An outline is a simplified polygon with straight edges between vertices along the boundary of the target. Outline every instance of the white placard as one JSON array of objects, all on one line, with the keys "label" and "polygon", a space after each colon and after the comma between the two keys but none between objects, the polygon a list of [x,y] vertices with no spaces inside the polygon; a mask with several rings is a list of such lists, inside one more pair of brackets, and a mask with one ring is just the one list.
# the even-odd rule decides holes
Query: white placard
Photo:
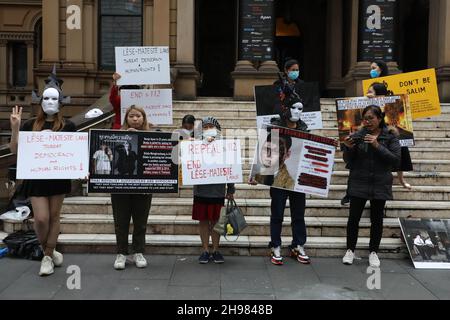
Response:
[{"label": "white placard", "polygon": [[117,83],[119,85],[142,85],[165,84],[170,84],[170,66],[169,47],[115,47],[116,72],[120,74],[121,76]]},{"label": "white placard", "polygon": [[146,112],[148,121],[152,124],[157,125],[173,125],[173,118],[172,89],[156,89],[154,90],[121,90],[121,123],[124,123],[126,111],[130,106],[135,105],[143,108]]},{"label": "white placard", "polygon": [[239,183],[243,183],[241,151],[240,140],[218,140],[210,143],[203,141],[183,141],[181,144],[181,160],[183,179],[183,185],[197,185],[214,184]]},{"label": "white placard", "polygon": [[66,179],[83,179],[88,175],[89,167],[88,144],[88,133],[57,132],[43,131],[41,132],[20,132],[18,143],[17,179],[26,179],[30,180],[39,179],[53,180]]}]

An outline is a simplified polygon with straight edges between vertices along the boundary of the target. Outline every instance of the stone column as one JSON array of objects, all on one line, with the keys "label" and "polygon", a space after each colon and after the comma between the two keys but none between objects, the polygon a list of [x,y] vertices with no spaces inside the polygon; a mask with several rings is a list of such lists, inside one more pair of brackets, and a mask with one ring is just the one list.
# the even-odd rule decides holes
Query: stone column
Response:
[{"label": "stone column", "polygon": [[197,96],[197,83],[199,78],[199,74],[195,66],[195,0],[177,0],[177,39],[175,72],[172,72],[173,80],[175,80],[174,87],[177,99],[194,100]]},{"label": "stone column", "polygon": [[450,102],[450,2],[446,0],[435,0],[430,2],[430,25],[429,48],[429,66],[436,68],[438,81],[438,85],[441,102]]},{"label": "stone column", "polygon": [[144,27],[143,34],[143,45],[146,46],[152,46],[153,44],[153,15],[154,7],[153,9],[154,1],[152,0],[145,0],[144,2],[143,15],[143,23]]},{"label": "stone column", "polygon": [[331,0],[327,2],[327,33],[328,37],[327,44],[328,44],[327,51],[327,82],[326,87],[329,92],[340,92],[344,90],[344,85],[342,73],[343,43],[343,0]]},{"label": "stone column", "polygon": [[169,46],[170,40],[170,1],[166,0],[154,0],[153,29],[153,46]]},{"label": "stone column", "polygon": [[43,30],[43,58],[42,60],[43,64],[48,64],[59,63],[60,59],[60,53],[59,55],[60,45],[59,37],[60,29],[60,14],[59,1],[51,0],[42,0]]},{"label": "stone column", "polygon": [[[10,65],[9,64],[7,60],[7,40],[5,39],[0,39],[0,65],[5,66],[1,68],[0,69],[0,91],[6,91],[8,86],[8,81],[7,77],[8,69],[6,66]],[[7,102],[7,95],[5,94],[1,94],[0,97],[0,104],[6,104]]]},{"label": "stone column", "polygon": [[[79,29],[76,26],[66,25],[66,60],[64,68],[84,68],[84,56],[83,54],[84,50],[83,29],[88,27],[84,25],[85,22],[82,14],[84,9],[83,4],[83,0],[71,0],[67,2],[67,9],[69,9],[71,5],[75,5],[81,11],[73,13],[73,11],[66,12],[66,16],[69,16],[73,14],[80,14],[81,18]],[[70,26],[70,30],[68,27]]]}]

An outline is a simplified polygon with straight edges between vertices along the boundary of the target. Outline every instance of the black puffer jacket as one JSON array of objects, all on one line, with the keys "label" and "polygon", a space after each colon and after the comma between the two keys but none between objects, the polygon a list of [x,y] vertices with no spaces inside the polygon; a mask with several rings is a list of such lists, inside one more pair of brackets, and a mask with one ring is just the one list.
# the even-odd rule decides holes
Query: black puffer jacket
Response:
[{"label": "black puffer jacket", "polygon": [[392,171],[399,166],[401,157],[401,147],[398,138],[386,128],[383,128],[378,138],[380,146],[377,150],[371,145],[362,143],[351,149],[343,145],[344,159],[350,171],[348,182],[348,196],[371,200],[393,200],[392,190],[393,178]]}]

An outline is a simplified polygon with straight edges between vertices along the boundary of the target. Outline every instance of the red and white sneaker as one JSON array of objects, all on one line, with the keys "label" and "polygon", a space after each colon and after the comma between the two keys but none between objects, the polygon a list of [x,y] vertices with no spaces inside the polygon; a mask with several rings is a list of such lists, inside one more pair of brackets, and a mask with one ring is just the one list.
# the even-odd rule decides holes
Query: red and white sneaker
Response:
[{"label": "red and white sneaker", "polygon": [[275,248],[271,248],[271,263],[275,265],[283,265],[283,259],[281,255],[281,247],[277,247]]},{"label": "red and white sneaker", "polygon": [[307,256],[303,246],[298,246],[295,248],[291,246],[289,246],[290,252],[291,257],[295,259],[299,262],[303,264],[310,264],[311,262],[311,261],[308,255]]}]

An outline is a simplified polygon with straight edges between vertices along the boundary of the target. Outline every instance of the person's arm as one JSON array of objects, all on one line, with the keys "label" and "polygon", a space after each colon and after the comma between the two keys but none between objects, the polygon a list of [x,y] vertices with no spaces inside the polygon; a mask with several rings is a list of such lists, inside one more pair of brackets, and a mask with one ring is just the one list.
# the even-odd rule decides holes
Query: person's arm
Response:
[{"label": "person's arm", "polygon": [[12,109],[12,112],[10,118],[11,129],[12,131],[11,140],[9,146],[10,149],[13,154],[17,154],[18,142],[18,137],[20,129],[21,123],[22,111],[22,107],[16,106]]},{"label": "person's arm", "polygon": [[235,184],[233,183],[229,183],[231,184],[227,184],[227,190],[226,199],[231,200],[235,199],[234,198],[235,190]]},{"label": "person's arm", "polygon": [[374,147],[376,152],[382,159],[390,164],[395,168],[396,168],[400,167],[401,155],[401,147],[399,141],[397,137],[393,137],[389,142],[389,144],[387,147],[383,145],[378,143],[376,147]]},{"label": "person's arm", "polygon": [[349,137],[347,137],[344,142],[341,146],[343,153],[343,158],[346,164],[351,164],[354,160],[356,158],[357,152],[355,144],[353,140]]}]

